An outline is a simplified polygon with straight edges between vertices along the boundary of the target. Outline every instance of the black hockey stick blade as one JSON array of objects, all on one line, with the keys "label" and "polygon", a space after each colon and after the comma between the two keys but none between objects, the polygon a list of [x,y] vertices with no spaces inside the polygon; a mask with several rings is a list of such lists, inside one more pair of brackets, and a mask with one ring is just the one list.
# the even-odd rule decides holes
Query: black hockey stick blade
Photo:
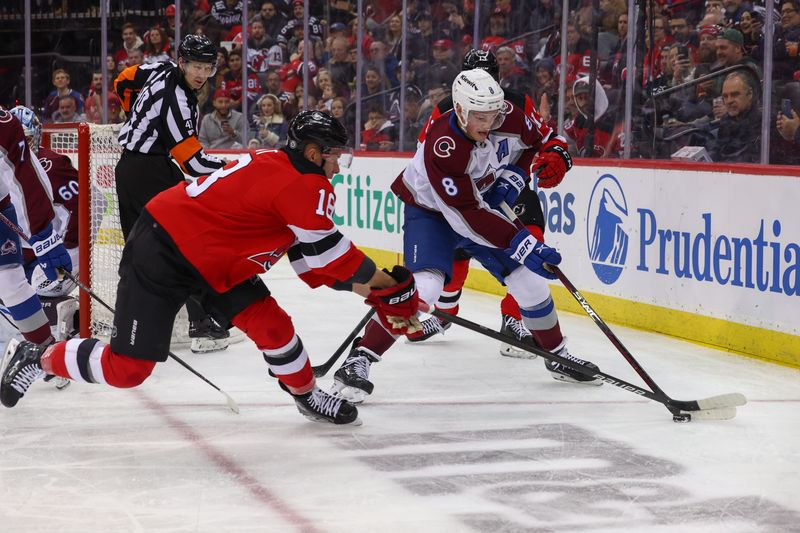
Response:
[{"label": "black hockey stick blade", "polygon": [[[601,371],[594,372],[569,360],[549,352],[522,342],[515,338],[455,315],[451,315],[434,309],[431,314],[441,320],[448,321],[475,332],[535,354],[551,361],[555,361],[584,375],[598,379],[606,383],[662,404],[674,415],[682,415],[681,411],[688,412],[704,411],[720,409],[726,409],[725,416],[730,419],[730,408],[743,404],[744,397],[737,393],[721,395],[702,400],[688,401],[681,401],[673,400],[665,396],[640,387]],[[706,407],[700,405],[701,401]]]}]

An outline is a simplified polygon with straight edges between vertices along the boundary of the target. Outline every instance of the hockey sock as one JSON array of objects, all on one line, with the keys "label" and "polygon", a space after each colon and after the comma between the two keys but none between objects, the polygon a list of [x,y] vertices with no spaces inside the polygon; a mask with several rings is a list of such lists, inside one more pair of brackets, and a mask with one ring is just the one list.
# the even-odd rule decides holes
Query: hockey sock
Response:
[{"label": "hockey sock", "polygon": [[511,316],[517,320],[521,320],[521,315],[519,306],[517,302],[512,295],[507,293],[505,297],[501,301],[501,312],[503,315],[507,315]]},{"label": "hockey sock", "polygon": [[436,304],[436,308],[446,313],[456,315],[459,309],[459,302],[464,284],[469,270],[469,259],[456,259],[453,263],[451,281],[444,286]]},{"label": "hockey sock", "polygon": [[314,375],[309,362],[308,355],[300,338],[294,335],[288,344],[271,349],[262,349],[263,356],[270,369],[289,390],[290,394],[297,395],[304,394],[313,390],[316,384]]},{"label": "hockey sock", "polygon": [[81,382],[105,384],[119,388],[130,388],[140,385],[151,373],[157,362],[130,357],[113,352],[107,344],[97,339],[82,339],[78,338],[52,345],[42,355],[41,366],[46,373]]},{"label": "hockey sock", "polygon": [[559,324],[557,315],[552,298],[549,295],[544,302],[530,307],[522,307],[520,310],[522,319],[526,327],[530,330],[537,342],[543,349],[552,350],[558,347],[561,343],[563,339]]},{"label": "hockey sock", "polygon": [[398,337],[392,334],[381,324],[380,320],[373,316],[373,319],[367,323],[364,334],[361,340],[358,344],[358,347],[366,349],[374,355],[379,361],[382,356],[394,343]]},{"label": "hockey sock", "polygon": [[0,295],[12,318],[25,339],[38,344],[42,344],[50,339],[51,333],[47,317],[43,311],[39,297],[28,282],[21,264],[0,268],[0,285],[3,289]]}]

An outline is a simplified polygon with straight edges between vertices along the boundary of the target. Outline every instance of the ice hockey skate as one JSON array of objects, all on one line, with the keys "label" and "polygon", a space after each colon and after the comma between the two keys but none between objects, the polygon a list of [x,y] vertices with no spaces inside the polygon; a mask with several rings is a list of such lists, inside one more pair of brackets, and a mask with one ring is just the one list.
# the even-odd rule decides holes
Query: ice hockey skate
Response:
[{"label": "ice hockey skate", "polygon": [[[509,315],[503,314],[501,321],[501,333],[509,336],[523,343],[529,344],[533,347],[539,348],[539,346],[530,332],[524,324],[523,320],[518,320]],[[525,359],[533,359],[537,358],[537,354],[524,350],[520,349],[507,343],[502,342],[499,351],[502,356]]]},{"label": "ice hockey skate", "polygon": [[[545,366],[555,380],[566,382],[598,386],[604,384],[600,379],[591,377],[578,372],[557,362],[546,360],[544,362]],[[588,361],[583,360],[570,354],[566,346],[566,338],[561,346],[552,352],[561,357],[569,360],[594,372],[599,371],[599,368],[594,364]]]},{"label": "ice hockey skate", "polygon": [[230,334],[227,329],[222,327],[210,317],[206,316],[199,322],[189,322],[189,337],[191,340],[191,351],[194,353],[207,353],[224,350],[228,347]]},{"label": "ice hockey skate", "polygon": [[451,326],[450,322],[443,321],[436,317],[432,316],[421,322],[422,329],[406,336],[409,342],[422,342],[440,333],[444,333]]},{"label": "ice hockey skate", "polygon": [[34,382],[46,375],[40,366],[41,355],[49,345],[45,344],[40,345],[27,341],[19,341],[12,339],[6,346],[3,362],[3,372],[0,381],[0,403],[9,408],[14,407]]},{"label": "ice hockey skate", "polygon": [[[311,392],[300,395],[292,394],[299,412],[308,419],[317,422],[325,422],[340,425],[346,424],[361,425],[361,421],[358,417],[358,411],[356,407],[345,400],[328,393],[315,386]],[[288,389],[283,383],[279,382],[282,389],[290,393]]]},{"label": "ice hockey skate", "polygon": [[369,372],[371,363],[380,361],[379,357],[362,348],[356,347],[361,339],[356,337],[350,352],[341,367],[334,373],[334,383],[331,390],[332,394],[344,399],[353,404],[361,404],[372,392],[375,386],[369,380]]}]

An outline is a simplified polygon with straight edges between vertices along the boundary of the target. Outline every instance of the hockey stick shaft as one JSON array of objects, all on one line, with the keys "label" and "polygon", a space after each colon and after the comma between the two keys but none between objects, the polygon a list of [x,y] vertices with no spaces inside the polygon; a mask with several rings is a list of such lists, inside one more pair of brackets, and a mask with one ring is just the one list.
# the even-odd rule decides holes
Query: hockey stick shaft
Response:
[{"label": "hockey stick shaft", "polygon": [[[169,351],[168,356],[216,390],[225,396],[228,407],[238,415],[239,409],[238,405],[232,397],[178,356]],[[64,269],[60,269],[60,272],[67,278],[76,284],[77,286],[114,315],[115,311],[101,298],[85,285]]]},{"label": "hockey stick shaft", "polygon": [[664,405],[672,414],[677,414],[681,411],[694,411],[720,409],[725,409],[745,404],[743,396],[737,393],[717,396],[702,400],[690,401],[681,401],[671,400],[662,394],[658,394],[601,371],[593,371],[557,355],[522,342],[513,337],[508,336],[492,329],[473,322],[456,315],[451,315],[434,309],[431,314],[441,320],[453,323],[477,333],[511,345],[517,348],[537,355],[545,359],[557,362],[582,374],[602,381],[609,384]]},{"label": "hockey stick shaft", "polygon": [[[167,354],[185,368],[222,394],[226,397],[226,401],[229,408],[236,413],[239,413],[239,407],[232,397],[180,358],[171,352]],[[71,274],[71,273],[60,267],[59,272],[64,276],[73,282],[82,290],[104,307],[114,316],[115,311],[104,301],[90,289]],[[0,214],[0,220],[23,240],[29,244],[29,238],[18,225],[1,213]]]},{"label": "hockey stick shaft", "polygon": [[[576,300],[584,311],[585,311],[606,336],[654,393],[663,395],[666,399],[670,399],[642,367],[620,340],[602,319],[576,287],[566,276],[557,265],[547,265],[548,270],[553,272]],[[501,202],[501,208],[506,216],[512,220],[518,229],[522,229],[525,227],[510,207],[505,202]]]},{"label": "hockey stick shaft", "polygon": [[323,364],[312,368],[315,377],[321,377],[327,374],[327,373],[344,352],[350,345],[359,333],[371,319],[375,313],[375,309],[371,308],[355,327],[330,358]]},{"label": "hockey stick shaft", "polygon": [[[548,266],[591,318],[637,373],[652,390],[652,394],[660,398],[650,398],[663,403],[674,414],[675,410],[694,411],[740,406],[746,404],[746,399],[741,393],[731,393],[694,401],[684,401],[672,399],[659,387],[610,328],[602,319],[578,290],[575,286],[557,266],[553,265]],[[507,217],[511,219],[518,228],[522,229],[524,226],[513,211],[504,201],[499,205]]]}]

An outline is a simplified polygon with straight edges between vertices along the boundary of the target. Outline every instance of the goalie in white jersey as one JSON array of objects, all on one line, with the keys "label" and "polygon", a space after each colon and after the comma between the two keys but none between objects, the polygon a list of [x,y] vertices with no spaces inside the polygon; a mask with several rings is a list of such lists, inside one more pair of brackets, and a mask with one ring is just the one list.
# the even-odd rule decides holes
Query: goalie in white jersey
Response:
[{"label": "goalie in white jersey", "polygon": [[[464,249],[505,285],[518,302],[525,325],[543,348],[594,370],[596,365],[569,355],[546,280],[556,277],[543,266],[562,262],[558,251],[540,242],[526,229],[520,229],[499,210],[501,202],[512,205],[528,181],[530,172],[542,168],[560,155],[556,146],[566,150],[566,143],[547,126],[506,100],[499,84],[484,69],[462,71],[454,80],[452,92],[454,108],[435,120],[408,166],[392,185],[392,191],[404,201],[404,253],[406,266],[413,272],[420,299],[432,308],[451,275],[454,248]],[[374,319],[367,326],[364,337],[357,341],[341,368],[335,374],[334,389],[354,403],[360,401],[374,389],[368,378],[370,363],[378,361],[398,337]],[[557,363],[545,361],[554,379],[599,385],[603,383]]]}]

